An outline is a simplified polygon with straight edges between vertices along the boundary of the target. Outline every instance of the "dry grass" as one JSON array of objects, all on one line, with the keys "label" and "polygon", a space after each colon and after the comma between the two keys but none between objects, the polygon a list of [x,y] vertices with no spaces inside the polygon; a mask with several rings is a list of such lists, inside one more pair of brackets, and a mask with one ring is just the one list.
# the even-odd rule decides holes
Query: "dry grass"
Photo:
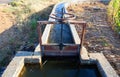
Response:
[{"label": "dry grass", "polygon": [[[68,11],[69,9],[69,12],[77,15],[77,20],[82,20],[82,19],[86,21],[89,26],[87,26],[86,31],[86,35],[85,42],[84,44],[88,51],[89,52],[95,53],[98,52],[103,53],[112,66],[116,71],[119,75],[120,77],[120,68],[119,70],[120,64],[120,39],[116,36],[114,30],[113,32],[107,21],[107,6],[100,3],[98,4],[100,5],[96,4],[89,4],[91,5],[87,4],[86,5],[82,4],[74,5],[69,6]],[[77,31],[79,35],[80,37],[81,35],[80,36],[81,31],[80,33],[81,29],[80,26],[77,25],[75,26]],[[97,9],[95,8],[98,7]],[[115,0],[117,1],[119,0]]]},{"label": "dry grass", "polygon": [[[14,1],[8,4],[10,5],[0,5],[0,20],[1,18],[0,25],[0,67],[2,66],[6,66],[6,63],[10,63],[8,62],[12,59],[9,57],[12,57],[16,51],[21,50],[21,46],[22,47],[26,46],[28,48],[34,46],[35,46],[36,43],[38,43],[37,32],[36,33],[37,20],[47,20],[50,13],[52,9],[54,4],[58,3],[61,0],[16,0],[12,0]],[[3,60],[7,58],[7,61],[5,61]]]},{"label": "dry grass", "polygon": [[92,10],[89,8],[92,8],[97,5],[97,7],[105,8],[104,4],[96,2],[92,3],[76,3],[78,4],[74,3],[70,3],[72,4],[67,8],[69,10],[67,11],[72,11],[76,13],[78,12],[82,12],[87,9],[90,10]]}]

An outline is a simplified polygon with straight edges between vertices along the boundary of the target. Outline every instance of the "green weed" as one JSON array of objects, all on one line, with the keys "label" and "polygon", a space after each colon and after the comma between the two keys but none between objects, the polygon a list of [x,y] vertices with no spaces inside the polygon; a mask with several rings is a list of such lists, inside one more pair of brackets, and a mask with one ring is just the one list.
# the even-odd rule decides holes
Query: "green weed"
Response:
[{"label": "green weed", "polygon": [[9,3],[8,4],[14,7],[17,7],[23,3],[20,1],[15,0]]},{"label": "green weed", "polygon": [[110,22],[113,22],[113,24],[112,24],[115,31],[120,32],[120,1],[118,0],[111,0],[110,4],[109,2],[108,11],[108,18]]}]

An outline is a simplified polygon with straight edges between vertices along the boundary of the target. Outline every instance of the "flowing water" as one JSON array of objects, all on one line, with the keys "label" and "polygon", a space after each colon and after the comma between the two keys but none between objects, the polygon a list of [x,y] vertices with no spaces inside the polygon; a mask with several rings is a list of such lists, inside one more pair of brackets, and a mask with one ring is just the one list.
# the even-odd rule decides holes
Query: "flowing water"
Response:
[{"label": "flowing water", "polygon": [[[62,23],[62,24],[54,24],[51,30],[50,35],[49,35],[49,40],[48,41],[49,43],[61,43],[62,42],[62,43],[70,43],[71,44],[75,43],[73,42],[73,38],[68,24]],[[63,14],[65,13],[65,9],[64,8],[65,3],[60,3],[59,5],[57,5],[55,11],[57,18],[64,18],[64,15]],[[59,21],[59,20],[55,20],[55,21]],[[61,32],[62,32],[62,35],[61,35]],[[63,38],[61,39],[61,37]],[[62,40],[62,41],[61,41]]]},{"label": "flowing water", "polygon": [[[44,64],[41,68],[40,64],[33,64],[35,65],[25,64],[25,65],[19,76],[20,77],[101,77],[101,76],[98,70],[96,65],[80,65],[78,62],[74,61],[47,61],[47,62],[42,64]],[[69,25],[67,24],[55,24],[52,28],[49,38],[49,43],[60,43],[61,41],[61,26],[63,26],[62,35],[63,36],[62,41],[64,43],[73,43],[73,40],[72,35],[70,31]],[[56,8],[55,11],[56,12],[58,12],[58,15],[57,13],[56,16],[60,18],[62,17],[60,13],[59,15],[59,11],[60,12],[65,12],[63,11],[64,3],[59,4]]]},{"label": "flowing water", "polygon": [[69,25],[67,24],[55,24],[54,26],[53,24],[52,30],[51,30],[48,42],[51,43],[61,43],[61,25],[63,26],[62,33],[62,43],[73,44],[74,43],[71,31],[70,30]]}]

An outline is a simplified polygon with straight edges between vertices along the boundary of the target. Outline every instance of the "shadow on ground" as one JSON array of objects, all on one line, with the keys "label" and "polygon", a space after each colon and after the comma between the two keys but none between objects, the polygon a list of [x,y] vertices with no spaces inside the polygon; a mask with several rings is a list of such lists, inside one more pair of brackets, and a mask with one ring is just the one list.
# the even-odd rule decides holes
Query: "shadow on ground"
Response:
[{"label": "shadow on ground", "polygon": [[[53,6],[54,5],[51,5],[38,12],[31,15],[22,22],[14,24],[13,25],[12,27],[6,30],[2,33],[0,35],[0,72],[2,71],[3,73],[3,69],[6,69],[2,67],[9,65],[7,64],[9,63],[16,52],[17,51],[34,51],[35,47],[38,43],[38,38],[36,26],[37,26],[37,22],[35,21],[40,20],[48,20],[49,14],[51,13]],[[44,30],[44,26],[42,29]]]}]

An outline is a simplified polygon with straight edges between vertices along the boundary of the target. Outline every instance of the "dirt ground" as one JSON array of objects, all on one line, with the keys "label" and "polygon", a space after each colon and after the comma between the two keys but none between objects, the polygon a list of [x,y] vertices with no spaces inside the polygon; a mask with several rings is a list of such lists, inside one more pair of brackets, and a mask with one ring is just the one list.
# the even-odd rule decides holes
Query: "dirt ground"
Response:
[{"label": "dirt ground", "polygon": [[[59,2],[59,0],[27,0],[18,0],[16,1],[18,2],[14,1],[11,3],[1,4],[0,2],[0,77],[1,77],[1,75],[5,69],[6,67],[12,59],[17,51],[24,51],[33,52],[35,47],[38,43],[38,37],[36,27],[37,26],[36,24],[37,20],[47,20],[52,9],[54,5],[55,4]],[[8,0],[4,0],[6,1]]]},{"label": "dirt ground", "polygon": [[[9,50],[10,46],[8,47],[7,47],[9,43],[7,42],[10,40],[10,36],[12,36],[13,38],[14,34],[11,30],[11,33],[9,30],[13,25],[15,22],[15,15],[14,15],[10,13],[5,12],[4,10],[10,6],[6,5],[0,5],[0,61],[2,61],[3,57],[8,57],[8,59],[5,61],[9,61],[10,58],[11,61],[11,57],[8,55],[12,53],[6,52]],[[5,46],[6,48],[4,51]]]},{"label": "dirt ground", "polygon": [[[87,23],[87,27],[86,31],[85,42],[84,44],[88,51],[88,52],[92,52],[94,53],[98,52],[103,53],[112,66],[116,71],[119,75],[120,77],[120,38],[116,35],[116,31],[115,33],[111,28],[110,24],[107,21],[107,5],[104,5],[106,4],[95,2],[97,3],[88,3],[76,4],[72,4],[72,5],[68,7],[69,12],[74,14],[78,17],[75,19],[80,20],[85,20]],[[79,35],[80,36],[81,31],[81,27],[77,25],[76,24],[76,28]]]},{"label": "dirt ground", "polygon": [[[0,33],[2,36],[2,32],[3,33],[7,30],[12,27],[15,22],[15,15],[14,15],[10,13],[4,12],[4,9],[8,8],[10,6],[6,5],[2,5],[4,6],[0,6]],[[1,37],[0,41],[1,43],[0,44],[1,45],[5,42],[7,42],[2,39],[6,39]],[[6,38],[7,39],[10,37]],[[2,46],[0,46],[0,47],[1,47]]]},{"label": "dirt ground", "polygon": [[[87,27],[86,33],[85,44],[86,47],[89,52],[98,52],[103,53],[119,75],[120,75],[120,40],[116,34],[111,28],[111,27],[107,21],[107,17],[106,13],[107,5],[105,5],[101,3],[93,3],[89,4],[83,3],[85,4],[76,4],[69,7],[69,12],[73,13],[77,15],[77,20],[83,20],[87,21],[88,26]],[[14,42],[16,40],[10,40],[10,38],[11,36],[16,38],[18,37],[14,35],[19,35],[16,32],[16,28],[8,29],[14,26],[13,24],[15,23],[15,19],[14,15],[13,15],[9,13],[9,14],[5,12],[4,13],[4,9],[9,7],[8,5],[4,5],[3,7],[0,6],[0,38],[0,48],[1,50],[4,46],[9,45],[7,48],[6,51],[3,52],[4,51],[0,50],[0,60],[1,60],[3,56],[9,56],[6,59],[7,63],[8,62],[10,61],[7,59],[11,59],[9,55],[11,55],[11,54],[6,52],[7,50],[14,49],[15,49],[15,44],[13,42],[11,46],[9,43],[4,43],[7,41]],[[76,28],[80,36],[80,27],[78,26],[76,26]],[[5,41],[2,40],[4,39]],[[19,39],[22,40],[24,39]],[[6,54],[8,55],[3,55]],[[15,33],[13,33],[14,31]]]}]

